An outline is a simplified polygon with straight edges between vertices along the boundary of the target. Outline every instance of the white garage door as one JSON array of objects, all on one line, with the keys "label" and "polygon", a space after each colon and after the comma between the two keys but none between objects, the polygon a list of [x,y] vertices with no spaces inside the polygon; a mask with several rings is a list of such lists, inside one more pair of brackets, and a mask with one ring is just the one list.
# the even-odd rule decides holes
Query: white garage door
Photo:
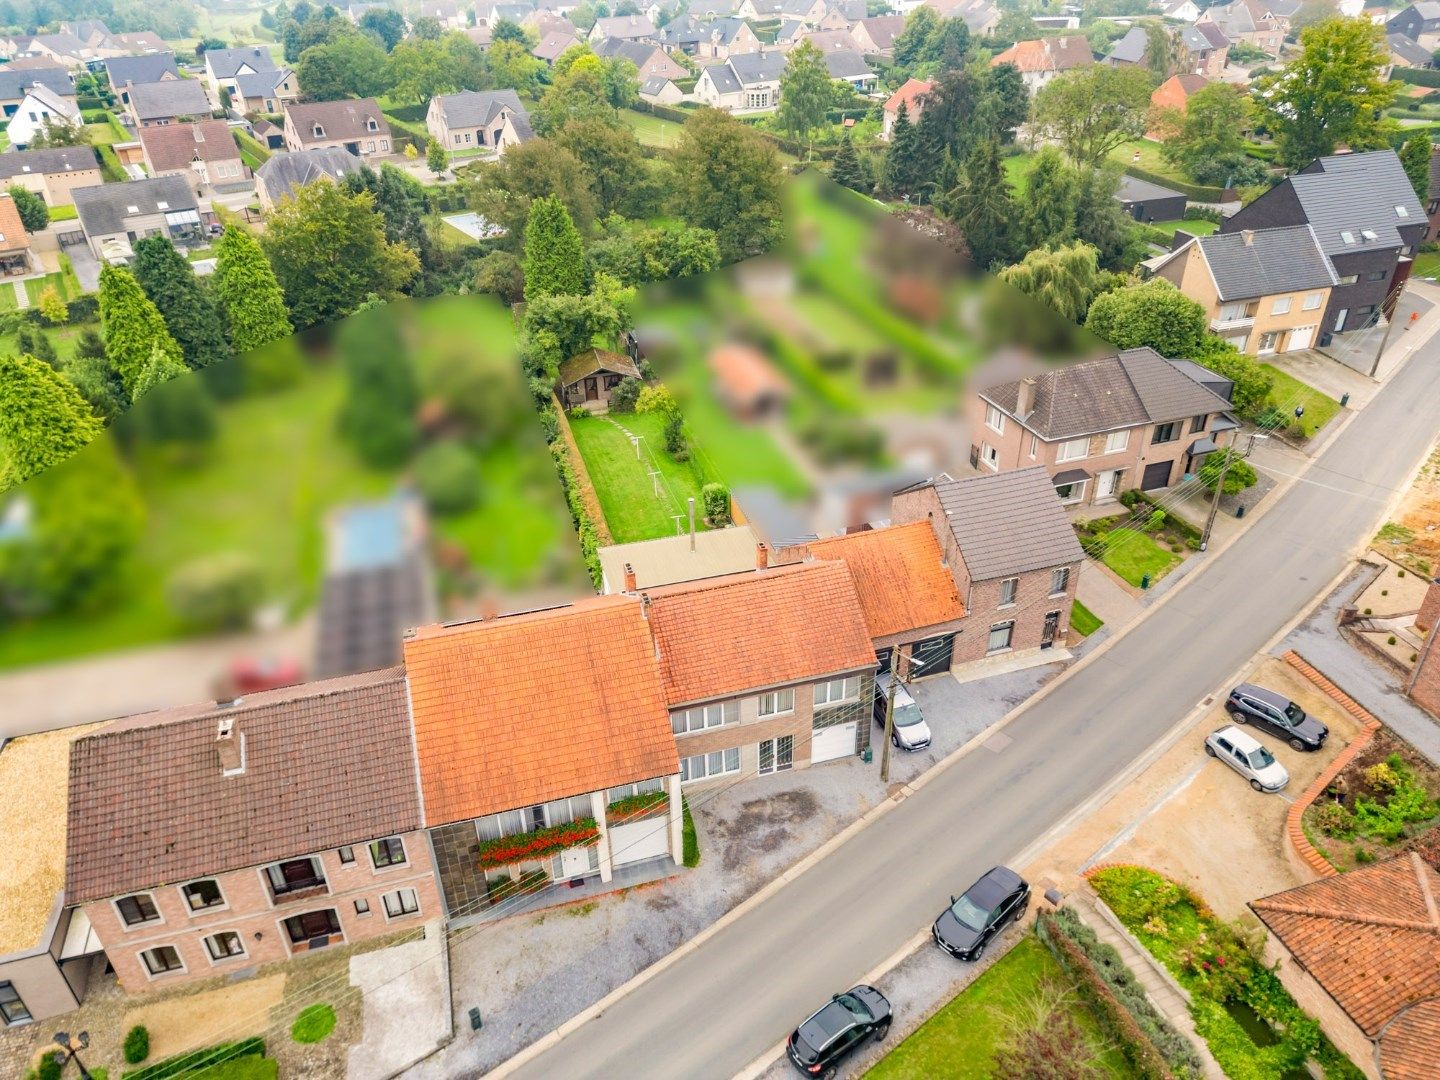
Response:
[{"label": "white garage door", "polygon": [[609,831],[611,845],[612,861],[613,865],[623,865],[669,854],[669,815],[662,815],[640,821],[615,827]]},{"label": "white garage door", "polygon": [[857,724],[854,722],[813,730],[812,736],[811,759],[812,763],[819,763],[855,754]]},{"label": "white garage door", "polygon": [[1287,347],[1287,351],[1301,350],[1310,348],[1316,327],[1312,326],[1298,327],[1291,331]]}]

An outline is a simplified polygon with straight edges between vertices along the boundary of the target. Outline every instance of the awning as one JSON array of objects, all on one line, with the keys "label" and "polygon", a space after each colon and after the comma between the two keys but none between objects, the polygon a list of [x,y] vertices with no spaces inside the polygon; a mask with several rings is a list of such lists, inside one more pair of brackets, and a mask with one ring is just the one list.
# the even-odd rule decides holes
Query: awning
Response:
[{"label": "awning", "polygon": [[95,954],[103,951],[103,946],[83,910],[77,908],[73,912],[61,948],[59,959],[64,960]]},{"label": "awning", "polygon": [[1225,413],[1219,413],[1211,423],[1209,431],[1213,434],[1217,434],[1223,432],[1237,429],[1240,425],[1233,417]]},{"label": "awning", "polygon": [[1060,486],[1077,483],[1091,479],[1091,474],[1082,469],[1071,469],[1058,474],[1053,478],[1052,483],[1056,486]]},{"label": "awning", "polygon": [[200,225],[200,217],[197,210],[183,210],[181,211],[167,212],[165,218],[167,225],[174,226],[193,224]]},{"label": "awning", "polygon": [[1196,456],[1210,453],[1218,449],[1218,447],[1214,440],[1207,436],[1197,440],[1189,446],[1188,453],[1192,456]]}]

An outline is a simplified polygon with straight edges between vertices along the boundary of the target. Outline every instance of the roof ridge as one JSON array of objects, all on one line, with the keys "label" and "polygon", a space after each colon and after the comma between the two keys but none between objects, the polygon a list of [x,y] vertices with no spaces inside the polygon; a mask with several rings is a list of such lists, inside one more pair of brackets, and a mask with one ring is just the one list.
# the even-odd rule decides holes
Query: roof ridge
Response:
[{"label": "roof ridge", "polygon": [[1430,884],[1428,866],[1416,851],[1412,850],[1409,854],[1412,869],[1415,873],[1418,885],[1429,916],[1432,929],[1440,934],[1440,908],[1437,904],[1436,898]]},{"label": "roof ridge", "polygon": [[1335,908],[1297,905],[1266,898],[1254,901],[1251,906],[1255,909],[1309,917],[1316,917],[1362,925],[1368,925],[1410,930],[1435,934],[1440,934],[1440,925],[1430,921],[1408,920],[1376,915],[1367,915]]}]

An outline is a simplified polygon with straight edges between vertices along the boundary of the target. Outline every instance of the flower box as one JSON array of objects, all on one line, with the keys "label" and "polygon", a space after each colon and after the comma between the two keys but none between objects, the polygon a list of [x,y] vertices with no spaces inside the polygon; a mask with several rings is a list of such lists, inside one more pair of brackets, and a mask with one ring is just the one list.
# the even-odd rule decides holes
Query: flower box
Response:
[{"label": "flower box", "polygon": [[668,813],[669,795],[664,790],[631,796],[617,800],[607,805],[607,823],[612,827],[646,819]]},{"label": "flower box", "polygon": [[565,849],[594,841],[599,835],[598,823],[592,818],[585,818],[568,824],[540,829],[529,833],[482,842],[478,847],[477,862],[480,868],[498,867],[524,861],[545,858]]}]

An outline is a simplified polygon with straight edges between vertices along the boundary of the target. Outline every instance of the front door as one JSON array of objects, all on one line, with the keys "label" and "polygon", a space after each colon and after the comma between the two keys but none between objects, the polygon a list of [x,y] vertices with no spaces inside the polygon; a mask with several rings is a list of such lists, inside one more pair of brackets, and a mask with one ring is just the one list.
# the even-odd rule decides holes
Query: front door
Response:
[{"label": "front door", "polygon": [[590,871],[590,846],[580,846],[563,850],[560,854],[560,877],[567,879],[583,876]]},{"label": "front door", "polygon": [[598,379],[594,377],[585,378],[584,387],[585,401],[597,401],[599,397],[598,383]]},{"label": "front door", "polygon": [[1343,332],[1345,322],[1348,316],[1348,308],[1342,308],[1337,313],[1333,328],[1333,332]]},{"label": "front door", "polygon": [[1041,645],[1041,649],[1047,649],[1052,647],[1058,631],[1060,612],[1053,611],[1046,614],[1043,625]]},{"label": "front door", "polygon": [[1122,470],[1110,470],[1099,474],[1097,481],[1096,499],[1112,498],[1116,495]]},{"label": "front door", "polygon": [[790,769],[793,764],[793,749],[794,737],[789,735],[759,742],[758,771],[761,775]]}]

